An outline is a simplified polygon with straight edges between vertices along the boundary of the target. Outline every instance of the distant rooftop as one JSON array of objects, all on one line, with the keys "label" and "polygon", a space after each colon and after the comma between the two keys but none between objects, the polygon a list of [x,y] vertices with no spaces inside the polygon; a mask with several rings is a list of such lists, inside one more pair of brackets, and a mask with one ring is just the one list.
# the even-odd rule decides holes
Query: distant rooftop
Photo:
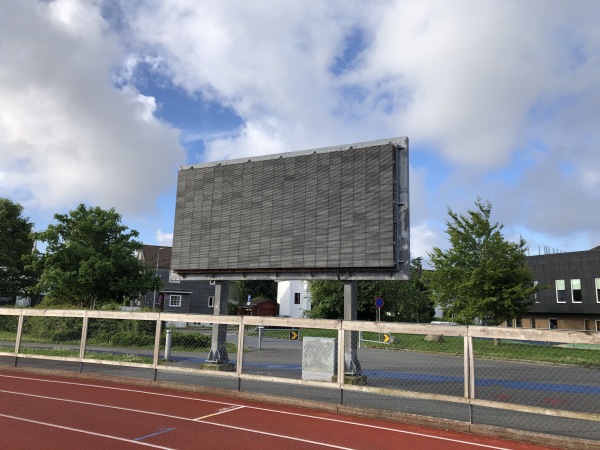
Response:
[{"label": "distant rooftop", "polygon": [[157,259],[158,261],[158,268],[166,269],[170,269],[171,265],[171,259],[172,247],[166,246],[144,245],[142,252],[142,258],[149,266],[153,267],[157,267]]}]

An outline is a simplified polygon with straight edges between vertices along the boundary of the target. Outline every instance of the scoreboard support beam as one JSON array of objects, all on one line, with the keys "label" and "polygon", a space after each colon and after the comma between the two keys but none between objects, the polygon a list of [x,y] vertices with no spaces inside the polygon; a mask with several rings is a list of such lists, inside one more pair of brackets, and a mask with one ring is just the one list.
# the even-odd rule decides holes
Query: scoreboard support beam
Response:
[{"label": "scoreboard support beam", "polygon": [[[206,361],[207,364],[230,365],[228,355],[226,348],[227,324],[213,323],[211,349]],[[228,301],[229,281],[215,281],[214,315],[228,315]]]},{"label": "scoreboard support beam", "polygon": [[[351,376],[357,376],[361,374],[361,366],[358,357],[358,346],[359,340],[357,331],[350,331],[345,334],[344,350],[345,354],[345,371],[346,377]],[[351,280],[349,281],[344,281],[344,320],[357,320],[357,280]]]}]

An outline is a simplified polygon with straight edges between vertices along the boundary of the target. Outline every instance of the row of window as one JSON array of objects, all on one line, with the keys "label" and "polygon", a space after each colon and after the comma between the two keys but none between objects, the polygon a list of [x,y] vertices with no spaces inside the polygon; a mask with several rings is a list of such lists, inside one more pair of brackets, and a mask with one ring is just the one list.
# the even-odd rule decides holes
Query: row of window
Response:
[{"label": "row of window", "polygon": [[[570,279],[571,289],[571,301],[574,303],[582,303],[582,296],[581,279]],[[557,294],[556,297],[558,303],[566,303],[565,288],[565,280],[556,280],[556,290]],[[595,285],[596,301],[600,304],[600,278],[595,278]]]},{"label": "row of window", "polygon": [[[517,319],[509,320],[505,323],[507,327],[523,327],[523,321],[525,320],[525,326],[528,320],[530,328],[539,328],[558,329],[558,319],[553,318],[545,319],[540,319],[530,318],[532,319]],[[585,330],[590,330],[589,325],[595,326],[595,331],[600,331],[600,320],[596,320],[591,323],[591,325],[587,319],[582,322]]]},{"label": "row of window", "polygon": [[[169,307],[181,307],[182,303],[182,295],[172,294],[169,297]],[[208,307],[213,308],[214,306],[214,296],[209,296],[208,299]],[[300,304],[300,293],[295,293],[294,296],[294,304]]]},{"label": "row of window", "polygon": [[[582,303],[582,294],[581,279],[570,279],[571,303]],[[566,293],[566,284],[564,279],[559,280],[555,280],[555,287],[557,303],[567,303],[568,299]],[[595,286],[596,302],[600,304],[600,278],[595,278]],[[540,302],[539,301],[537,292],[535,295],[536,303]],[[534,285],[538,285],[538,281],[534,281]]]},{"label": "row of window", "polygon": [[[169,297],[169,307],[181,307],[182,305],[182,295],[172,294]],[[209,296],[208,299],[208,307],[213,308],[214,308],[214,296]]]}]

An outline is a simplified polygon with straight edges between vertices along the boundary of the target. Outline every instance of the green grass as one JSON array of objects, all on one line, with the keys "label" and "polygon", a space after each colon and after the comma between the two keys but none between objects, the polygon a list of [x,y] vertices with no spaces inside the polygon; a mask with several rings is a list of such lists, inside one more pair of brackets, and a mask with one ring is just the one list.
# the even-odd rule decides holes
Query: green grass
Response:
[{"label": "green grass", "polygon": [[[118,353],[96,352],[86,352],[85,357],[87,359],[108,360],[111,361],[130,362],[152,364],[153,360],[152,356],[143,356],[124,353]],[[79,349],[53,348],[22,347],[19,352],[23,354],[34,355],[77,358],[79,357]],[[0,352],[14,352],[14,347],[10,347],[0,346]]]},{"label": "green grass", "polygon": [[2,331],[0,331],[0,340],[5,341],[15,341],[16,339],[16,333],[12,332]]}]

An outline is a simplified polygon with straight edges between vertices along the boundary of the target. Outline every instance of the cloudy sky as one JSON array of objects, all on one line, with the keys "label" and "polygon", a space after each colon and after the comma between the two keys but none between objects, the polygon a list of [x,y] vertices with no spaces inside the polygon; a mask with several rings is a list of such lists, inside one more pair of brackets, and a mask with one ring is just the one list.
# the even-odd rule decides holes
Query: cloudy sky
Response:
[{"label": "cloudy sky", "polygon": [[411,248],[413,256],[426,256],[433,246],[447,246],[444,231],[448,208],[465,213],[479,196],[493,203],[493,219],[503,224],[507,239],[525,238],[534,254],[545,247],[565,251],[586,250],[600,244],[600,1],[440,0],[257,0],[120,0],[4,0],[0,2],[0,195],[22,204],[38,231],[52,223],[54,213],[66,213],[80,204],[117,209],[128,227],[137,230],[145,244],[171,245],[177,173],[180,165],[406,136],[410,139]]}]

